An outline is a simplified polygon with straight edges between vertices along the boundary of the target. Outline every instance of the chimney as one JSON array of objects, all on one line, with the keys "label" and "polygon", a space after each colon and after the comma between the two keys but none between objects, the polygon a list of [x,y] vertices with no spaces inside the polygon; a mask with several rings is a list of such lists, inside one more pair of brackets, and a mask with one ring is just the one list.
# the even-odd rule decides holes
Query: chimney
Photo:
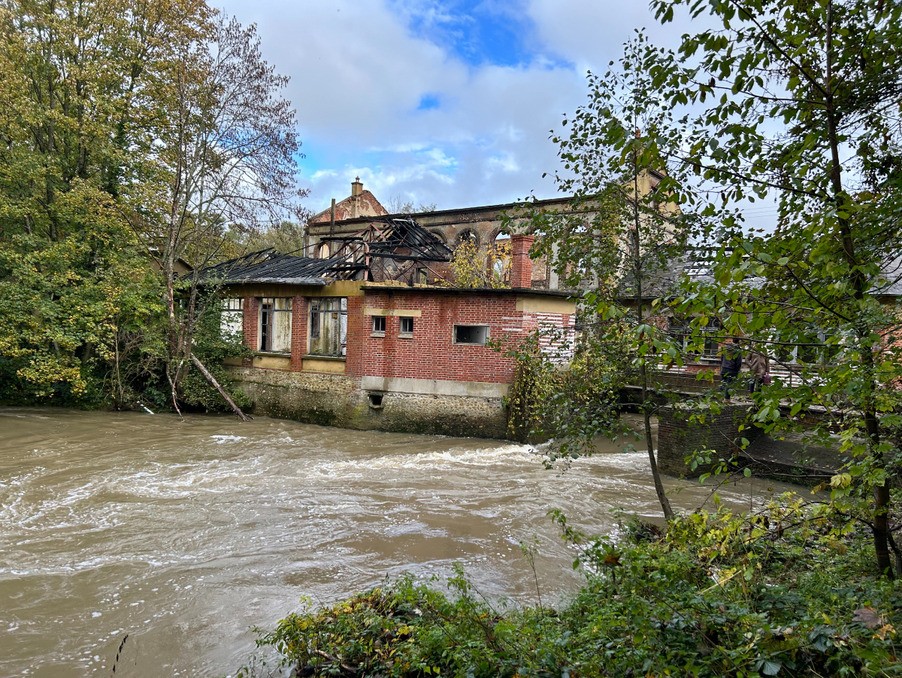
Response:
[{"label": "chimney", "polygon": [[360,210],[359,203],[363,188],[363,185],[358,175],[351,185],[351,219],[360,216]]},{"label": "chimney", "polygon": [[529,256],[530,249],[535,239],[535,235],[527,235],[520,234],[511,236],[511,258],[510,283],[512,288],[531,288],[532,282],[532,261]]}]

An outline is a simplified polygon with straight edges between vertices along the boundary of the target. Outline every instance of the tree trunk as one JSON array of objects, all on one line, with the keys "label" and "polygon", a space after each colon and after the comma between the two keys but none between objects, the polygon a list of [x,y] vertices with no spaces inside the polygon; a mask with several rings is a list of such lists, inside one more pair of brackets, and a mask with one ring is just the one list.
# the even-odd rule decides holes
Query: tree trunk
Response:
[{"label": "tree trunk", "polygon": [[[644,431],[651,472],[655,489],[665,520],[670,521],[674,518],[674,513],[666,493],[657,464],[651,424],[651,413],[655,403],[651,401],[646,353],[640,359],[641,402]],[[644,322],[643,300],[643,272],[641,232],[642,224],[639,208],[638,165],[634,149],[633,154],[633,182],[632,211],[631,254],[635,288],[637,299],[637,323],[640,327]],[[640,342],[648,340],[644,336]]]},{"label": "tree trunk", "polygon": [[207,380],[219,393],[228,404],[236,415],[243,421],[249,421],[250,419],[237,405],[209,371],[197,357],[192,352],[191,357],[192,363],[198,368]]},{"label": "tree trunk", "polygon": [[[869,291],[869,283],[859,266],[852,223],[848,215],[852,201],[844,189],[842,178],[842,165],[840,155],[840,123],[838,119],[834,100],[833,7],[832,2],[828,6],[826,33],[824,100],[825,105],[827,134],[831,157],[830,183],[833,203],[837,216],[837,229],[844,259],[850,270],[855,300],[862,303]],[[873,348],[866,337],[870,337],[869,327],[855,327],[859,338],[857,349],[862,363],[861,369],[867,374],[866,387],[861,407],[867,441],[867,450],[879,468],[884,468],[884,461],[879,451],[880,433],[876,404],[877,388]],[[891,536],[889,521],[891,498],[888,484],[884,480],[881,485],[873,488],[874,503],[872,528],[875,553],[878,571],[883,575],[892,578],[894,574],[889,546]]]}]

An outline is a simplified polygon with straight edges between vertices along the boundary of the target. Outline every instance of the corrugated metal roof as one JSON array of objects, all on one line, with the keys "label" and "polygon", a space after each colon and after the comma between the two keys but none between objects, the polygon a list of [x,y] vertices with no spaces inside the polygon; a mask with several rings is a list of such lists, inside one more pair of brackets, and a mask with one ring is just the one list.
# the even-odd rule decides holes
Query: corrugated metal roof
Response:
[{"label": "corrugated metal roof", "polygon": [[205,270],[203,276],[205,280],[225,285],[243,283],[289,284],[316,286],[324,286],[338,277],[334,273],[335,268],[345,263],[341,257],[322,259],[283,254],[271,249],[267,249],[230,260]]}]

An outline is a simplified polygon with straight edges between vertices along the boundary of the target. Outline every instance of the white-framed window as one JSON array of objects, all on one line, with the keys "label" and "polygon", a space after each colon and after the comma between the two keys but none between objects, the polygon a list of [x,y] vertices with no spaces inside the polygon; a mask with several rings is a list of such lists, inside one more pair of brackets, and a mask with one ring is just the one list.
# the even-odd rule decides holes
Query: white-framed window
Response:
[{"label": "white-framed window", "polygon": [[399,335],[403,337],[412,337],[414,330],[414,317],[399,317],[400,322]]},{"label": "white-framed window", "polygon": [[371,331],[373,335],[380,336],[384,336],[386,329],[386,316],[373,315],[372,318],[372,326]]},{"label": "white-framed window", "polygon": [[347,298],[333,297],[314,298],[310,302],[310,331],[309,354],[333,357],[342,357],[346,355],[347,321]]},{"label": "white-framed window", "polygon": [[454,329],[453,342],[456,344],[485,345],[489,337],[489,325],[454,325]]},{"label": "white-framed window", "polygon": [[292,300],[289,296],[281,298],[261,298],[259,313],[259,341],[258,345],[261,352],[290,353],[291,349]]},{"label": "white-framed window", "polygon": [[229,339],[240,339],[243,335],[243,314],[244,302],[243,298],[223,298],[221,301],[220,311],[221,313],[220,326],[221,337]]}]

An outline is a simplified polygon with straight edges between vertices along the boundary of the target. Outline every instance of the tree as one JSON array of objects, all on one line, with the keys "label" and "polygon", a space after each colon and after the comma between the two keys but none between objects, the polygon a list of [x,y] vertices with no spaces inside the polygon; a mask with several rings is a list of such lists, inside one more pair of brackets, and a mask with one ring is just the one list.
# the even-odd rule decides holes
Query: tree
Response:
[{"label": "tree", "polygon": [[306,230],[304,225],[291,221],[282,221],[278,223],[250,233],[243,232],[245,229],[235,229],[230,233],[235,249],[234,257],[242,254],[271,248],[279,252],[288,254],[297,253],[304,254]]},{"label": "tree", "polygon": [[[133,0],[11,0],[0,4],[0,75],[3,79],[0,144],[0,365],[11,398],[101,398],[113,393],[116,400],[130,400],[133,390],[152,385],[153,371],[163,364],[173,406],[178,410],[179,386],[191,364],[202,369],[191,349],[200,303],[197,270],[218,257],[229,228],[252,229],[296,215],[295,159],[298,147],[292,109],[277,93],[284,83],[261,58],[254,30],[220,18],[203,0],[166,0],[150,3]],[[196,264],[193,279],[181,278],[177,269],[182,260]],[[165,324],[157,323],[162,299]]]},{"label": "tree", "polygon": [[[153,325],[158,290],[122,213],[121,187],[134,179],[134,164],[145,159],[155,135],[146,122],[158,114],[151,92],[170,37],[197,31],[198,2],[135,3],[124,0],[77,2],[5,1],[0,8],[2,107],[0,126],[0,340],[4,381],[13,390],[9,398],[95,400],[103,396],[111,365],[118,367],[127,348],[145,356],[155,353]],[[125,398],[122,379],[112,379],[121,386],[116,391]],[[123,341],[133,332],[141,341]]]},{"label": "tree", "polygon": [[[148,182],[135,187],[129,217],[134,229],[159,264],[163,275],[168,320],[166,373],[173,406],[178,410],[180,385],[192,364],[205,373],[205,368],[193,353],[194,333],[199,315],[201,271],[220,258],[223,247],[230,241],[227,223],[252,231],[266,224],[279,224],[286,218],[301,218],[297,200],[305,193],[296,187],[296,158],[299,149],[293,108],[278,93],[287,81],[262,59],[255,29],[243,27],[234,19],[220,19],[212,23],[203,40],[187,39],[176,45],[177,59],[170,63],[166,74],[172,85],[159,94],[167,117],[154,143],[156,152],[147,168]],[[190,280],[180,277],[176,266],[180,259],[190,260],[195,268]],[[229,397],[211,381],[228,402]]]},{"label": "tree", "polygon": [[898,311],[881,302],[881,296],[900,283],[898,259],[902,246],[899,218],[902,213],[902,128],[899,115],[902,80],[899,28],[902,23],[902,4],[880,0],[737,0],[723,1],[653,0],[652,7],[665,23],[682,7],[714,27],[684,36],[677,55],[647,49],[640,61],[667,104],[685,111],[686,143],[670,157],[693,169],[704,186],[727,202],[771,196],[778,202],[778,221],[775,233],[745,232],[735,214],[726,214],[719,204],[708,204],[706,214],[719,217],[723,256],[714,271],[717,285],[696,286],[684,299],[683,310],[700,318],[716,313],[724,319],[724,333],[743,336],[746,344],[780,362],[793,352],[799,387],[779,379],[755,397],[754,423],[770,431],[796,426],[801,415],[820,410],[814,433],[825,439],[835,434],[850,461],[831,483],[834,514],[867,525],[872,532],[878,570],[892,576],[891,548],[902,573],[902,555],[892,536],[899,527],[891,479],[899,474],[902,401]]},{"label": "tree", "polygon": [[[670,361],[678,358],[658,309],[660,296],[669,293],[666,264],[681,250],[680,217],[675,206],[682,190],[675,171],[668,171],[666,159],[675,149],[668,111],[658,100],[647,74],[636,64],[648,45],[641,33],[628,46],[618,68],[599,76],[590,73],[588,103],[563,123],[570,128],[569,135],[553,135],[564,169],[555,176],[560,191],[574,196],[571,209],[564,213],[541,213],[534,216],[529,226],[538,236],[534,253],[548,257],[567,286],[582,290],[584,341],[578,364],[621,364],[627,369],[620,384],[610,383],[607,390],[615,390],[631,381],[639,385],[638,405],[643,417],[643,432],[656,492],[666,519],[674,517],[657,465],[653,436],[653,418],[658,405],[658,391],[654,383],[654,369],[662,358]],[[599,433],[618,434],[614,418],[597,416],[589,408],[575,408],[586,415],[586,426],[567,425],[569,431],[586,440]],[[598,388],[594,382],[565,380],[566,391],[558,396],[568,402],[584,399],[586,388]]]},{"label": "tree", "polygon": [[386,206],[390,214],[410,214],[430,212],[435,211],[437,207],[436,203],[425,203],[421,202],[417,205],[412,199],[406,199],[400,195],[394,195],[388,202]]},{"label": "tree", "polygon": [[464,288],[489,288],[496,289],[510,286],[509,276],[511,257],[510,240],[499,240],[485,249],[481,249],[473,238],[464,238],[454,249],[450,264],[451,284]]}]

